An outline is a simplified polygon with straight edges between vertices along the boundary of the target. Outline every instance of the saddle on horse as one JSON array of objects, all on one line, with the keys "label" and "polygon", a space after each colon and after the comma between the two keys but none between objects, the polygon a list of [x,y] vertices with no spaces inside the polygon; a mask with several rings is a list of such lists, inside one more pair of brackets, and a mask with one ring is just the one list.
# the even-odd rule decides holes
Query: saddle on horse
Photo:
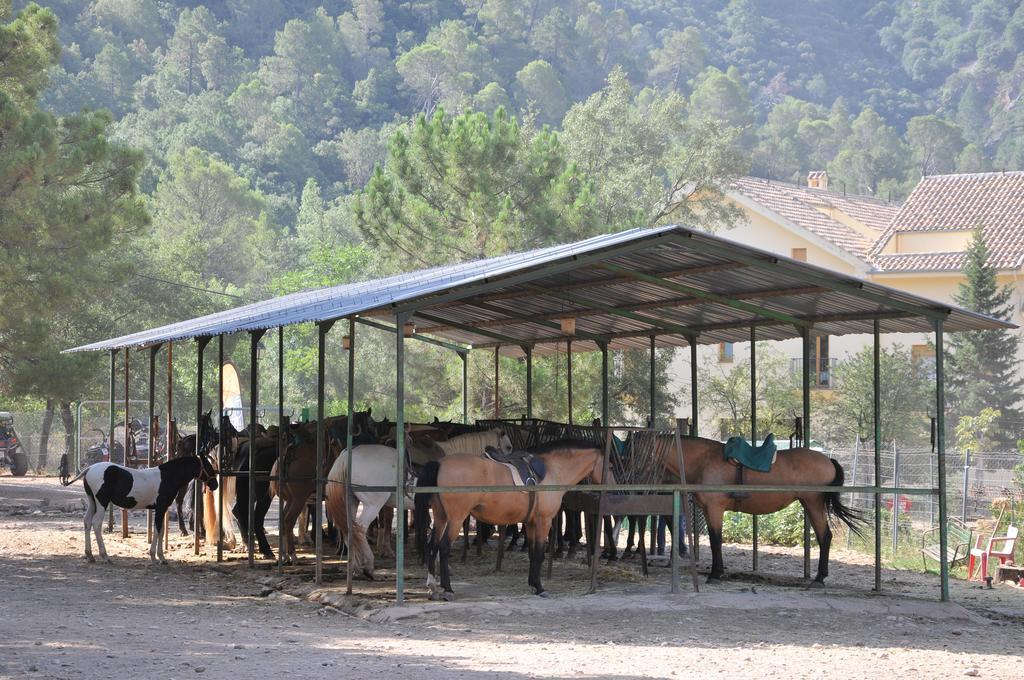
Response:
[{"label": "saddle on horse", "polygon": [[[774,435],[769,433],[760,446],[755,447],[742,437],[736,436],[729,439],[724,446],[723,453],[725,459],[736,467],[736,485],[744,485],[743,472],[746,467],[760,472],[769,472],[777,457],[777,446],[774,441]],[[749,497],[749,493],[733,492],[729,496],[735,499],[741,499]]]},{"label": "saddle on horse", "polygon": [[506,454],[493,447],[487,446],[482,456],[506,466],[512,474],[514,486],[525,486],[538,485],[544,478],[546,470],[543,460],[525,451],[516,451]]}]

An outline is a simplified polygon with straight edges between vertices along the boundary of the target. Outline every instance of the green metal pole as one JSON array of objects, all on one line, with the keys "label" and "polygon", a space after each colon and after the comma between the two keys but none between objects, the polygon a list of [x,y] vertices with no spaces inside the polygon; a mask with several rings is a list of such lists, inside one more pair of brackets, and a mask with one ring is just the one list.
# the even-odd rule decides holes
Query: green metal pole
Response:
[{"label": "green metal pole", "polygon": [[224,361],[224,337],[222,333],[218,337],[218,417],[217,421],[218,435],[218,523],[216,540],[217,562],[223,561],[223,514],[224,504],[223,500],[225,459],[224,454],[225,445],[224,438],[223,418],[224,410],[223,391],[224,381],[223,371]]},{"label": "green metal pole", "polygon": [[[873,413],[874,435],[874,484],[877,488],[880,484],[881,464],[881,410],[880,387],[880,321],[876,318],[873,323]],[[880,493],[874,493],[874,592],[881,592],[881,497]]]},{"label": "green metal pole", "polygon": [[[200,432],[203,414],[204,370],[204,364],[205,350],[210,340],[210,337],[198,337],[196,341],[197,354],[196,423],[195,450],[196,456],[200,455],[202,447]],[[193,526],[193,547],[195,556],[200,553],[200,545],[199,534],[202,522],[200,510],[202,499],[202,485],[197,479],[194,485],[193,510],[194,519]]]},{"label": "green metal pole", "polygon": [[[158,434],[154,428],[155,410],[155,375],[156,357],[160,347],[158,344],[150,348],[149,355],[148,400],[148,419],[147,423],[148,441],[146,467],[153,467],[153,453],[156,443]],[[147,510],[147,543],[152,543],[153,533],[153,523],[154,515],[153,510]]]},{"label": "green metal pole", "polygon": [[468,409],[469,390],[468,389],[468,351],[464,352],[460,352],[460,357],[462,361],[462,418],[464,424],[468,424],[469,420]]},{"label": "green metal pole", "polygon": [[[803,342],[802,381],[802,415],[803,429],[802,438],[804,447],[810,447],[810,386],[811,364],[811,336],[808,328],[804,327],[801,332]],[[803,567],[805,580],[810,578],[810,529],[806,509],[803,514]]]},{"label": "green metal pole", "polygon": [[[751,325],[750,330],[750,379],[751,439],[752,446],[757,446],[757,400],[756,345],[756,326]],[[752,569],[755,573],[759,568],[758,542],[759,530],[758,515],[754,514],[752,518]]]},{"label": "green metal pole", "polygon": [[[351,479],[354,417],[355,379],[355,331],[356,323],[354,318],[349,318],[348,372],[347,399],[348,404],[347,413],[346,450],[348,478]],[[346,517],[346,537],[352,536],[353,509],[351,483],[345,487]],[[351,554],[350,551],[346,558],[346,594],[352,594],[352,582],[353,576]]]},{"label": "green metal pole", "polygon": [[936,429],[939,506],[940,554],[941,602],[949,601],[949,566],[947,560],[948,549],[946,481],[945,416],[944,371],[944,328],[942,319],[935,319],[936,375]]},{"label": "green metal pole", "polygon": [[[278,333],[278,447],[277,466],[279,482],[277,487],[282,490],[287,477],[285,469],[284,457],[287,446],[288,423],[284,411],[284,343],[283,326],[278,326]],[[283,574],[284,555],[285,551],[284,528],[284,503],[282,494],[278,493],[278,573]]]},{"label": "green metal pole", "polygon": [[[396,423],[397,443],[396,510],[395,515],[397,520],[396,537],[396,604],[401,606],[404,602],[404,551],[406,520],[405,513],[405,418],[404,362],[405,356],[404,331],[396,333]],[[407,319],[406,315],[400,315],[397,320],[396,327],[403,330]],[[495,364],[497,369],[498,350],[495,349]]]},{"label": "green metal pole", "polygon": [[324,425],[325,411],[325,367],[326,337],[328,332],[333,325],[334,321],[325,321],[318,324],[317,390],[317,410],[316,489],[314,517],[315,547],[316,551],[315,562],[315,584],[322,584],[322,562],[323,534],[322,530],[324,461],[326,440],[326,434]]},{"label": "green metal pole", "polygon": [[533,419],[533,348],[529,345],[524,345],[523,350],[525,354],[526,372],[526,415],[528,419]]},{"label": "green metal pole", "polygon": [[[110,355],[109,398],[109,421],[108,440],[109,460],[114,463],[113,456],[115,440],[114,436],[115,418],[116,361],[117,355],[117,350],[111,350]],[[113,504],[110,503],[108,517],[108,531],[113,531]]]},{"label": "green metal pole", "polygon": [[500,346],[496,346],[494,350],[494,420],[500,419],[501,415],[500,392]]},{"label": "green metal pole", "polygon": [[255,514],[255,473],[254,469],[255,459],[254,455],[257,429],[257,411],[259,380],[258,373],[258,345],[264,331],[252,331],[250,335],[250,404],[249,433],[247,486],[248,490],[248,506],[247,510],[248,520],[248,566],[253,569],[255,565],[254,550],[255,534],[254,530]]},{"label": "green metal pole", "polygon": [[691,369],[691,414],[690,435],[697,438],[699,429],[698,424],[699,409],[698,408],[698,363],[697,340],[695,336],[690,336],[688,340],[690,347]]},{"label": "green metal pole", "polygon": [[654,428],[656,425],[656,415],[657,411],[656,398],[656,358],[655,354],[656,342],[656,336],[652,335],[650,339],[649,372],[650,422],[650,427]]},{"label": "green metal pole", "polygon": [[602,424],[606,427],[610,426],[609,417],[609,370],[608,361],[609,357],[608,352],[608,342],[600,342],[599,347],[602,355],[601,362],[602,378],[601,376],[602,394],[601,410],[602,414]]},{"label": "green metal pole", "polygon": [[[124,373],[124,447],[122,464],[127,467],[128,463],[127,457],[130,439],[129,434],[130,424],[129,419],[130,415],[129,410],[130,405],[129,400],[130,385],[129,376],[130,349],[126,346],[125,350]],[[122,508],[121,515],[121,520],[122,538],[128,538],[129,534],[129,515],[128,510]],[[198,536],[194,536],[197,553],[198,555]]]},{"label": "green metal pole", "polygon": [[572,349],[572,341],[568,339],[566,343],[567,349],[567,396],[568,422],[571,426],[574,422],[573,417],[573,372]]}]

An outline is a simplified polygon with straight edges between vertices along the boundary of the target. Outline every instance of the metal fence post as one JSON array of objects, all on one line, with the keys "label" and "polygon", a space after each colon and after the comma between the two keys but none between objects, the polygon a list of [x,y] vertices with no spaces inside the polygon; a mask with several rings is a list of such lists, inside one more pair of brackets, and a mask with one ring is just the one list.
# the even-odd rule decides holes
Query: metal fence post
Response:
[{"label": "metal fence post", "polygon": [[[397,470],[395,494],[396,498],[396,579],[396,604],[400,605],[404,604],[404,572],[405,514],[405,392],[404,388],[405,340],[405,324],[409,317],[405,315],[399,315],[397,319],[396,348],[396,408]],[[496,411],[498,403],[497,386],[499,349],[495,348],[495,385]],[[499,542],[503,537],[499,536]]]},{"label": "metal fence post", "polygon": [[316,555],[315,560],[315,584],[322,584],[323,514],[323,496],[324,461],[326,438],[326,434],[324,425],[325,411],[325,357],[326,335],[333,325],[334,321],[323,321],[318,323],[317,392],[316,471],[316,490],[314,512],[314,531]]},{"label": "metal fence post", "polygon": [[522,348],[525,354],[526,374],[526,417],[532,419],[533,415],[533,347],[525,344]]},{"label": "metal fence post", "polygon": [[[873,400],[874,456],[873,460],[874,472],[874,485],[877,489],[881,484],[881,412],[880,389],[880,321],[876,318],[873,322]],[[881,592],[881,494],[877,492],[873,493],[874,506],[874,592]]]},{"label": "metal fence post", "polygon": [[[751,445],[756,448],[758,435],[757,428],[757,394],[756,383],[757,379],[756,366],[756,326],[751,325],[750,330],[750,395]],[[752,570],[756,572],[759,566],[758,543],[759,532],[758,515],[754,514],[752,518]]]},{"label": "metal fence post", "polygon": [[[811,335],[808,327],[802,327],[801,332],[803,338],[802,405],[803,429],[803,447],[811,448],[810,411],[810,384],[811,362]],[[804,579],[810,579],[810,529],[806,509],[803,513],[803,557]]]},{"label": "metal fence post", "polygon": [[935,320],[936,377],[937,458],[938,470],[939,512],[940,540],[940,555],[941,601],[949,601],[949,566],[947,560],[948,539],[945,461],[945,411],[944,376],[944,333],[943,322],[941,318]]},{"label": "metal fence post", "polygon": [[[346,508],[346,535],[348,544],[351,545],[353,514],[355,507],[351,486],[352,472],[352,456],[354,423],[355,375],[355,346],[356,340],[355,333],[356,323],[354,317],[349,317],[348,362],[348,383],[347,387],[348,397],[346,441],[346,462],[347,478],[349,482],[344,489]],[[352,594],[352,569],[351,550],[346,555],[346,594]],[[465,362],[463,362],[464,373],[465,375]],[[340,531],[340,527],[336,528]]]},{"label": "metal fence post", "polygon": [[[892,533],[891,540],[892,560],[895,561],[898,548],[898,529],[899,507],[899,493],[893,494],[892,521]],[[893,443],[894,473],[893,486],[898,489],[900,485],[900,454],[894,438]]]},{"label": "metal fence post", "polygon": [[218,521],[216,543],[217,562],[223,561],[224,483],[224,476],[225,458],[224,454],[225,444],[225,436],[223,424],[224,408],[224,377],[223,373],[224,359],[224,336],[220,333],[218,340],[218,415],[217,423],[218,439],[218,510],[217,515]]},{"label": "metal fence post", "polygon": [[[210,340],[209,336],[196,338],[197,357],[196,422],[195,451],[196,457],[200,456],[202,446],[200,429],[202,422],[203,395],[204,385],[203,375],[204,369],[204,358],[205,348]],[[202,501],[202,483],[196,478],[193,489],[193,549],[194,555],[200,555],[200,530],[202,526],[202,519],[200,509]]]}]

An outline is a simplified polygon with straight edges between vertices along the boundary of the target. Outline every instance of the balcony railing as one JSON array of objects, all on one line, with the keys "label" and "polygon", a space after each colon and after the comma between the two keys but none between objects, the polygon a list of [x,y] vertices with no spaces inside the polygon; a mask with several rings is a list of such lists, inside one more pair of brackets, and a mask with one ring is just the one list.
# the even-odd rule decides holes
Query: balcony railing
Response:
[{"label": "balcony railing", "polygon": [[[823,388],[830,389],[833,385],[833,372],[837,364],[837,359],[832,357],[826,357],[817,362],[812,360],[812,370],[811,383],[812,387]],[[790,370],[791,374],[799,375],[802,371],[803,361],[802,357],[795,357],[790,359]],[[813,371],[813,363],[818,363],[817,372]]]}]

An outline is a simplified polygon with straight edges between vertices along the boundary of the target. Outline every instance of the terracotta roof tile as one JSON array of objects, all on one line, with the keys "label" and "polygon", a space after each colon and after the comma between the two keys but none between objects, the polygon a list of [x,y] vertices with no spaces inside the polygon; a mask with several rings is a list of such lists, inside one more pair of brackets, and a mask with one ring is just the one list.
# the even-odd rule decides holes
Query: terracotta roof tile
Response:
[{"label": "terracotta roof tile", "polygon": [[928,176],[923,178],[894,217],[890,226],[877,241],[869,256],[877,268],[886,271],[959,269],[964,261],[964,253],[917,253],[883,254],[882,250],[896,232],[964,231],[982,227],[990,253],[990,264],[1001,269],[1020,267],[1024,261],[1024,171],[999,173],[982,173]]},{"label": "terracotta roof tile", "polygon": [[826,212],[832,209],[838,210],[881,235],[897,212],[898,205],[874,198],[861,196],[845,196],[826,190],[803,187],[783,182],[752,177],[742,177],[733,183],[732,188],[793,223],[828,241],[839,248],[867,262],[875,240],[829,216]]}]

